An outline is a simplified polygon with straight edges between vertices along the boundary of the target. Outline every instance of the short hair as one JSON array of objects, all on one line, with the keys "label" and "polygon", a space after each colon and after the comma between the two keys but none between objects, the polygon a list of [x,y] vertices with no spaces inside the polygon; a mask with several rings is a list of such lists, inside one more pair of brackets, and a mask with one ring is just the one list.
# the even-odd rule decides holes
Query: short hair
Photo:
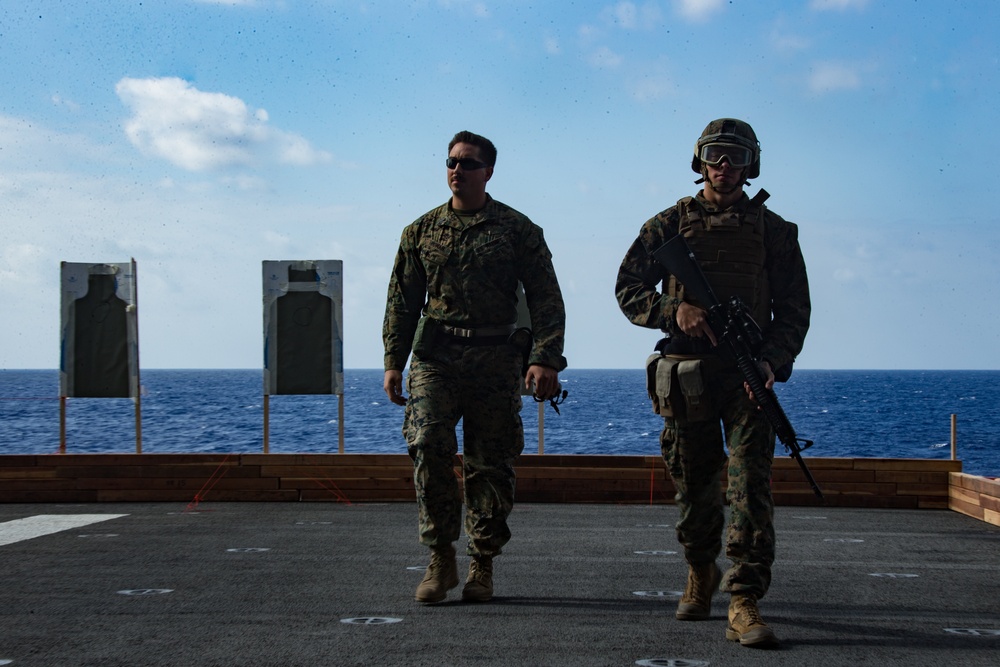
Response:
[{"label": "short hair", "polygon": [[480,158],[490,166],[494,167],[496,163],[497,151],[493,143],[488,139],[480,135],[467,131],[459,131],[452,139],[448,145],[448,150],[449,154],[453,147],[459,143],[466,143],[478,147],[480,152]]}]

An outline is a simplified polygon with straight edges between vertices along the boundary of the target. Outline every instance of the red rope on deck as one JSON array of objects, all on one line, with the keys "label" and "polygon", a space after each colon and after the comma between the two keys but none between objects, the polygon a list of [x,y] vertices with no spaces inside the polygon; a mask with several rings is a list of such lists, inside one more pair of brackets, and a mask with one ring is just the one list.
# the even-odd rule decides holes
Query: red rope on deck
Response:
[{"label": "red rope on deck", "polygon": [[333,488],[330,488],[325,485],[323,480],[313,477],[310,478],[336,497],[338,502],[342,502],[349,506],[353,505],[347,497],[339,488],[333,480],[329,478],[325,478],[325,481],[329,483]]},{"label": "red rope on deck", "polygon": [[226,454],[223,460],[202,487],[195,495],[191,502],[187,505],[184,511],[185,513],[196,509],[205,496],[221,479],[226,472],[219,473],[232,454]]}]

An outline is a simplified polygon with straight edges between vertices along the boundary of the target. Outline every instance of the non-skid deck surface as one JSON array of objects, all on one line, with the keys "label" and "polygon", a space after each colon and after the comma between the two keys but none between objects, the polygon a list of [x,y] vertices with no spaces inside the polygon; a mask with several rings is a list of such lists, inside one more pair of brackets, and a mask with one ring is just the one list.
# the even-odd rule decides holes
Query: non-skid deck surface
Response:
[{"label": "non-skid deck surface", "polygon": [[732,665],[996,665],[1000,644],[1000,528],[949,510],[778,507],[778,556],[771,590],[760,609],[783,643],[775,652],[749,649],[724,640],[726,599],[717,595],[710,621],[678,622],[672,616],[686,572],[673,532],[678,510],[673,505],[518,504],[511,519],[514,538],[495,562],[496,599],[488,604],[461,604],[457,588],[446,603],[424,607],[411,599],[428,557],[416,540],[416,511],[413,503],[203,503],[0,504],[0,538],[14,526],[54,526],[0,546],[0,665],[28,666],[346,666],[495,665],[499,666]]}]

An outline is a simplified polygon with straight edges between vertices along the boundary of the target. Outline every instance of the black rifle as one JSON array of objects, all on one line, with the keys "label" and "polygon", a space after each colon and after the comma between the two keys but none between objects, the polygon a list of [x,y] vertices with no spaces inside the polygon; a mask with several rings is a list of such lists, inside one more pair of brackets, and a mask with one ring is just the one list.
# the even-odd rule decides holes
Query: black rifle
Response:
[{"label": "black rifle", "polygon": [[798,438],[791,424],[780,405],[774,391],[766,388],[766,377],[758,362],[754,351],[762,340],[761,330],[750,314],[749,310],[739,297],[733,296],[727,305],[720,303],[684,238],[678,235],[651,253],[665,268],[683,284],[687,293],[702,306],[706,308],[708,322],[718,342],[728,348],[757,402],[778,438],[790,456],[796,460],[815,494],[822,500],[823,495],[800,453],[814,443],[810,440]]}]

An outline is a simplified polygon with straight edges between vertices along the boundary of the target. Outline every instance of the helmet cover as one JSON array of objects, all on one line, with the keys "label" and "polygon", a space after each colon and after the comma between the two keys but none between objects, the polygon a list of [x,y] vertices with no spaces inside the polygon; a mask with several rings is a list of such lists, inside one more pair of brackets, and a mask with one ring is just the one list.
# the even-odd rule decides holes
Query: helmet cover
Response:
[{"label": "helmet cover", "polygon": [[760,146],[752,127],[744,121],[731,118],[722,118],[710,122],[705,129],[696,143],[691,165],[694,172],[701,174],[701,150],[704,145],[712,143],[722,143],[735,144],[750,149],[753,155],[752,163],[747,167],[747,179],[758,178],[760,171]]}]

